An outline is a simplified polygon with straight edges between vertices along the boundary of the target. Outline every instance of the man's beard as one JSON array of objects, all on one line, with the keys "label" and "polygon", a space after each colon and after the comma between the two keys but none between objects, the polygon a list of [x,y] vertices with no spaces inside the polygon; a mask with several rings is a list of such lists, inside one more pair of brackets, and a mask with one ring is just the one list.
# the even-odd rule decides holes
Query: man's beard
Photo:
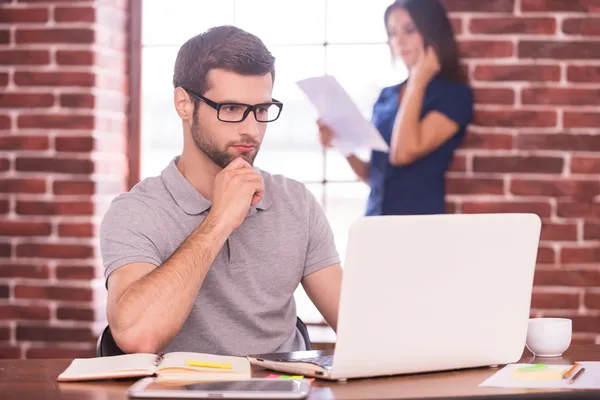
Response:
[{"label": "man's beard", "polygon": [[[227,151],[220,150],[216,144],[210,139],[211,135],[206,132],[206,130],[201,128],[195,117],[195,120],[192,124],[190,129],[192,138],[198,149],[202,152],[214,163],[221,168],[225,168],[230,163],[237,157],[227,153]],[[251,165],[252,165],[260,147],[258,143],[251,139],[243,139],[237,142],[228,143],[225,148],[226,149],[233,145],[246,144],[254,145],[256,150],[252,152],[242,154],[241,157]]]}]

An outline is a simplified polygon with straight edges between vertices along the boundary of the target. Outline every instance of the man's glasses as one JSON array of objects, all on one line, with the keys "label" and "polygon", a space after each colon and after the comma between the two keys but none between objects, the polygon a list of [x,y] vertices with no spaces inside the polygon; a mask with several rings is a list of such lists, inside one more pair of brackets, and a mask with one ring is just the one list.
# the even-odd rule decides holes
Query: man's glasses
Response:
[{"label": "man's glasses", "polygon": [[279,118],[283,107],[283,103],[274,99],[272,102],[257,104],[253,105],[241,103],[235,103],[231,102],[223,103],[217,103],[201,95],[195,93],[189,90],[185,89],[188,93],[216,110],[218,120],[223,122],[236,123],[244,121],[251,111],[254,114],[256,121],[265,123],[274,121]]}]

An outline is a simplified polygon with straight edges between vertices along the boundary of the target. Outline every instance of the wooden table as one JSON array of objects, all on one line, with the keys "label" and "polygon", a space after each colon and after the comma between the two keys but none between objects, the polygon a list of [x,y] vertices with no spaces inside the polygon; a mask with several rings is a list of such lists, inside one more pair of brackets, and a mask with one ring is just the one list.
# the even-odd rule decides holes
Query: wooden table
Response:
[{"label": "wooden table", "polygon": [[[522,399],[600,399],[600,391],[553,391],[504,389],[496,388],[477,388],[481,382],[497,371],[493,368],[479,368],[470,370],[369,379],[351,380],[345,383],[329,382],[316,380],[311,390],[310,399],[419,399],[427,398],[446,399],[511,399],[515,398]],[[71,360],[0,360],[0,399],[64,399],[101,400],[124,399],[126,390],[136,380],[87,382],[81,383],[57,383],[56,378],[69,364]],[[521,362],[535,363],[539,362],[560,364],[578,361],[593,361],[600,360],[600,346],[573,346],[562,358],[552,359],[535,359],[526,350]],[[254,370],[253,375],[259,378],[271,372],[264,370]]]}]

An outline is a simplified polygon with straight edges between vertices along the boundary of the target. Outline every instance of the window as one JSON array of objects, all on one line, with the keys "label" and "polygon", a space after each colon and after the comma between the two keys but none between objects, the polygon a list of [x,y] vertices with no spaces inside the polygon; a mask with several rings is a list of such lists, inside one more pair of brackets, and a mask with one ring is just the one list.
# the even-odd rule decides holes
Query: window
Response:
[{"label": "window", "polygon": [[[171,79],[175,57],[181,44],[190,37],[216,25],[232,24],[255,34],[264,41],[276,58],[276,79],[273,96],[286,105],[279,120],[268,125],[265,141],[254,164],[272,173],[279,173],[304,182],[320,201],[333,228],[339,252],[343,262],[348,229],[352,221],[363,214],[369,187],[358,181],[342,156],[335,151],[323,151],[318,141],[315,110],[295,83],[299,79],[326,74],[335,75],[368,119],[371,115],[372,106],[382,87],[397,83],[407,75],[404,70],[394,68],[390,56],[383,24],[383,13],[390,0],[375,0],[351,2],[344,0],[308,0],[293,2],[274,0],[218,0],[173,0],[167,1],[153,0],[143,2],[142,67],[141,178],[157,175],[182,148],[181,125],[173,108]],[[319,323],[323,319],[300,288],[296,294],[299,315],[306,323]]]}]

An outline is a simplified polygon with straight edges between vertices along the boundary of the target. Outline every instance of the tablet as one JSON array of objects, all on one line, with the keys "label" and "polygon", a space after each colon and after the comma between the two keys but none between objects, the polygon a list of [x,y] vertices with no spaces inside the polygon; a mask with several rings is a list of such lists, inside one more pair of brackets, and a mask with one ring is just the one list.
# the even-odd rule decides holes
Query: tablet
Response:
[{"label": "tablet", "polygon": [[281,379],[259,378],[246,380],[228,381],[218,381],[184,384],[169,384],[156,382],[154,378],[144,378],[133,385],[127,390],[127,395],[132,398],[227,398],[250,399],[270,398],[285,399],[302,399],[308,396],[312,382],[305,379]]}]

